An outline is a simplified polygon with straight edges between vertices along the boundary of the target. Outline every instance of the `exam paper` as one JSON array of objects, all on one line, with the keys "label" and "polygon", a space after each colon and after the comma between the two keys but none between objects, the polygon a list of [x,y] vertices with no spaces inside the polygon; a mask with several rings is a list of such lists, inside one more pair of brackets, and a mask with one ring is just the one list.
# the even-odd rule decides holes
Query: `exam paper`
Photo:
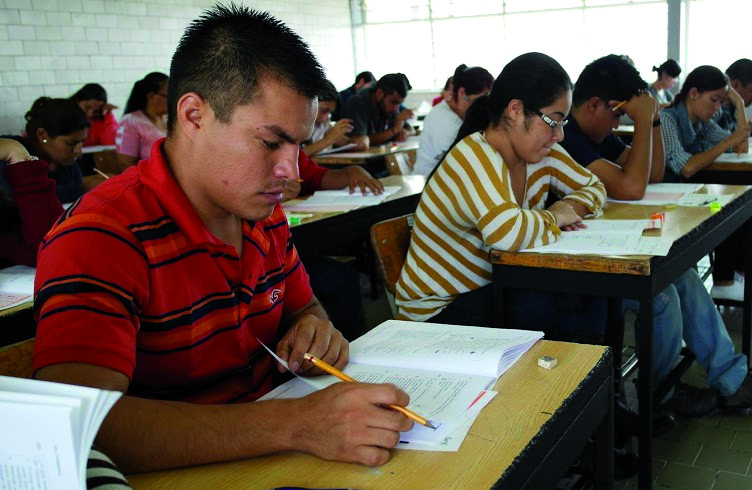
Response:
[{"label": "exam paper", "polygon": [[692,207],[704,207],[716,202],[724,206],[730,202],[736,196],[732,194],[715,195],[705,194],[688,194],[679,199],[678,205]]},{"label": "exam paper", "polygon": [[345,151],[357,148],[358,145],[355,143],[349,143],[351,144],[344,145],[340,147],[333,147],[323,150],[322,150],[315,154],[315,156],[321,156],[334,153],[345,152]]},{"label": "exam paper", "polygon": [[714,160],[715,162],[722,163],[743,163],[752,164],[752,153],[743,153],[739,156],[735,153],[724,153]]},{"label": "exam paper", "polygon": [[702,188],[704,184],[668,183],[657,183],[655,184],[648,184],[643,199],[630,201],[616,200],[608,198],[608,202],[621,203],[625,203],[643,205],[656,205],[677,204],[683,195],[693,193]]}]

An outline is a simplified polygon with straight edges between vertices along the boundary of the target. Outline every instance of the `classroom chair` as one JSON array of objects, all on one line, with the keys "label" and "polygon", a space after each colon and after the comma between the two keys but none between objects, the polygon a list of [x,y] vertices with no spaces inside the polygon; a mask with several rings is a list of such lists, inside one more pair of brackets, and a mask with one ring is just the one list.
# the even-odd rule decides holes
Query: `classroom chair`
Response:
[{"label": "classroom chair", "polygon": [[393,312],[396,317],[396,306],[393,301],[396,293],[396,285],[405,261],[410,243],[412,230],[414,222],[414,214],[404,216],[382,221],[373,225],[370,232],[371,242],[375,257],[378,273],[388,293],[387,295]]},{"label": "classroom chair", "polygon": [[391,154],[385,156],[385,163],[390,175],[408,175],[412,174],[413,169],[417,156],[416,150],[409,150],[409,151]]}]

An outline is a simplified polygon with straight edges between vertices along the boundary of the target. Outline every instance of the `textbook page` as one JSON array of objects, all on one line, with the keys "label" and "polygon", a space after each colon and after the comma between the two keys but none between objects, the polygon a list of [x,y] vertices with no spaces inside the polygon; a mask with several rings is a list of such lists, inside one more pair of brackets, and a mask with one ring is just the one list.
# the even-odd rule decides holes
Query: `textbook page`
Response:
[{"label": "textbook page", "polygon": [[0,401],[0,432],[3,442],[0,446],[0,488],[11,490],[40,490],[85,488],[85,477],[79,477],[71,428],[71,408],[66,406],[34,405],[4,401]]},{"label": "textbook page", "polygon": [[0,310],[7,309],[33,300],[34,282],[36,269],[31,267],[19,265],[0,270]]},{"label": "textbook page", "polygon": [[[411,431],[404,433],[401,440],[426,444],[438,444],[464,424],[469,417],[475,418],[485,404],[479,405],[468,412],[476,400],[496,381],[495,377],[474,376],[470,374],[459,374],[392,367],[372,366],[350,363],[342,371],[360,382],[375,383],[390,383],[399,387],[410,395],[410,402],[407,408],[430,420],[437,427],[436,431],[416,423]],[[258,400],[300,398],[317,391],[317,387],[307,383],[308,379],[316,379],[319,386],[343,382],[333,376],[323,375],[304,380],[298,377],[278,387]]]},{"label": "textbook page", "polygon": [[622,203],[626,203],[642,205],[656,205],[677,204],[683,195],[693,193],[702,188],[704,184],[700,183],[656,183],[647,185],[643,199],[626,201],[608,198],[608,202]]},{"label": "textbook page", "polygon": [[422,369],[441,372],[462,373],[497,378],[512,364],[504,362],[508,358],[515,359],[527,350],[534,342],[543,337],[543,332],[424,323],[387,320],[350,344],[350,362],[357,364],[389,366]]},{"label": "textbook page", "polygon": [[715,162],[722,163],[743,163],[752,164],[752,153],[743,153],[737,156],[737,153],[724,153],[714,160]]}]

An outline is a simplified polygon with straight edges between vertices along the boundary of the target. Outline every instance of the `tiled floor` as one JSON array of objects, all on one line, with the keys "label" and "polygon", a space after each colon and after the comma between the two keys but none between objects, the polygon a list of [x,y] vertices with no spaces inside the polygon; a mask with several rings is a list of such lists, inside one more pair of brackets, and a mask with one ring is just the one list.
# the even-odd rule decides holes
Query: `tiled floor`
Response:
[{"label": "tiled floor", "polygon": [[[654,441],[654,490],[752,490],[752,411],[741,413],[725,413],[718,411],[704,418],[694,419],[679,418],[677,426],[672,432]],[[390,306],[382,289],[378,300],[374,301],[364,295],[368,325],[372,327],[392,317]],[[721,313],[739,352],[741,336],[742,309],[722,308]],[[683,377],[683,381],[698,386],[706,386],[704,371],[695,363]],[[630,490],[637,489],[636,479],[616,482],[615,490]],[[627,381],[627,398],[631,404],[636,404],[634,385]],[[363,281],[364,291],[367,291],[367,281]]]}]

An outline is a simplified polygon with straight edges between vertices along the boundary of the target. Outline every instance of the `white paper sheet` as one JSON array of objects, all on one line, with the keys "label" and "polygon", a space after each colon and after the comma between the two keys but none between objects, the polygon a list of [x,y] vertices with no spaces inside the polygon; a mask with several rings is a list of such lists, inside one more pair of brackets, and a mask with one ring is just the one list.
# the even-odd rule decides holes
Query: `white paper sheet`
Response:
[{"label": "white paper sheet", "polygon": [[679,200],[678,205],[692,207],[704,207],[716,202],[724,206],[734,199],[735,195],[733,194],[714,195],[706,194],[686,194]]},{"label": "white paper sheet", "polygon": [[617,200],[609,198],[607,201],[617,203],[628,203],[642,205],[657,205],[676,204],[684,194],[692,193],[702,188],[704,184],[668,183],[657,183],[655,184],[648,184],[644,197],[638,201],[634,200],[628,201]]},{"label": "white paper sheet", "polygon": [[20,294],[33,295],[34,289],[34,282],[36,269],[31,267],[20,265],[9,267],[10,268],[0,269],[0,291],[9,293]]},{"label": "white paper sheet", "polygon": [[351,143],[337,148],[333,147],[320,151],[313,156],[321,156],[334,153],[345,152],[349,150],[357,148],[358,145],[355,143]]},{"label": "white paper sheet", "polygon": [[743,153],[739,156],[735,153],[724,153],[714,160],[715,162],[724,163],[743,163],[752,164],[752,153]]}]

